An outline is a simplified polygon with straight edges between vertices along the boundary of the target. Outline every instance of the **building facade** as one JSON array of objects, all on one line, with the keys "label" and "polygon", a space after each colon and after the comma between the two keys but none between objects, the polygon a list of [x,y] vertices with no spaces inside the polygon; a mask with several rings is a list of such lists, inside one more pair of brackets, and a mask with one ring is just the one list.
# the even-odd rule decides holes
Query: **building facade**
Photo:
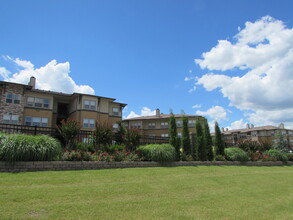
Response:
[{"label": "building facade", "polygon": [[230,130],[222,128],[222,133],[224,141],[226,146],[235,146],[235,145],[244,141],[255,141],[259,143],[274,143],[276,140],[276,134],[280,131],[288,143],[290,148],[293,149],[293,130],[285,128],[283,123],[282,123],[278,126],[280,127],[272,126],[267,126],[255,127],[252,125],[247,124],[246,128],[244,129],[240,129]]},{"label": "building facade", "polygon": [[[142,136],[143,135],[150,137],[160,136],[161,137],[168,137],[169,135],[169,122],[171,114],[161,114],[159,109],[156,110],[156,115],[150,116],[135,117],[135,118],[126,119],[122,120],[126,127],[131,128],[139,129],[139,130]],[[182,117],[185,116],[188,118],[188,122],[189,132],[192,133],[196,133],[195,125],[197,120],[199,120],[202,125],[203,125],[206,120],[207,119],[201,116],[192,115],[174,114],[176,121],[178,136],[180,137],[182,134]]]},{"label": "building facade", "polygon": [[101,121],[106,122],[115,126],[115,123],[122,120],[122,111],[126,104],[117,102],[112,98],[77,93],[69,94],[55,92],[36,89],[35,88],[36,79],[32,76],[28,85],[0,81],[0,123],[22,125],[45,127],[53,127],[65,119],[74,119],[80,122],[83,130],[91,130],[95,128],[96,121]]}]

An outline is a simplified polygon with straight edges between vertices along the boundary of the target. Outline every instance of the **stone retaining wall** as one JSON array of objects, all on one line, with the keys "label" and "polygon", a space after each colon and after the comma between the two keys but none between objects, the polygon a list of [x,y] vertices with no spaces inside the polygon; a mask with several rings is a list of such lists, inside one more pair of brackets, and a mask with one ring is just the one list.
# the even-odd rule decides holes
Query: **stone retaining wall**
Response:
[{"label": "stone retaining wall", "polygon": [[286,164],[280,161],[253,162],[247,162],[243,163],[241,162],[221,161],[217,161],[209,162],[211,161],[199,162],[201,161],[183,162],[162,163],[154,162],[112,162],[90,161],[73,161],[75,162],[67,161],[38,161],[34,162],[15,162],[17,163],[0,162],[0,172],[19,172],[42,171],[55,171],[78,170],[93,170],[104,169],[123,168],[146,167],[166,167],[189,166],[207,166],[214,165],[219,166],[223,165],[234,166],[276,166],[293,165],[293,162],[291,161]]}]

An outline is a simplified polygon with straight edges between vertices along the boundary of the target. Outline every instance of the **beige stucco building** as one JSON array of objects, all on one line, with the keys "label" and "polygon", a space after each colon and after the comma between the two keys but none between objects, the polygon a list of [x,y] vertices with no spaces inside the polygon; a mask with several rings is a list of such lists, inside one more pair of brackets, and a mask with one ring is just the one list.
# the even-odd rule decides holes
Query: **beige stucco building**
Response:
[{"label": "beige stucco building", "polygon": [[28,85],[0,81],[0,123],[36,126],[43,127],[54,127],[64,119],[70,118],[80,121],[83,130],[90,130],[94,128],[96,121],[101,121],[106,122],[115,126],[115,123],[122,120],[122,111],[126,104],[117,102],[112,98],[78,93],[68,94],[35,89],[36,79],[32,76]]},{"label": "beige stucco building", "polygon": [[272,126],[268,125],[268,126],[255,127],[252,125],[247,124],[246,128],[242,129],[238,129],[230,130],[222,128],[222,133],[224,141],[227,147],[228,146],[234,146],[238,143],[249,140],[250,141],[255,141],[261,143],[274,143],[276,136],[275,136],[278,131],[281,131],[283,135],[287,140],[289,144],[290,148],[292,148],[293,150],[293,130],[285,128],[283,123],[282,123],[278,126],[280,127]]},{"label": "beige stucco building", "polygon": [[[124,119],[123,122],[128,128],[135,128],[140,130],[141,134],[147,136],[152,137],[156,136],[167,137],[169,136],[169,122],[171,114],[161,114],[159,109],[156,110],[156,115],[150,116],[145,116],[132,118],[128,119]],[[188,118],[188,123],[189,131],[190,133],[194,133],[196,132],[195,125],[197,120],[199,120],[202,124],[203,125],[206,120],[207,119],[201,116],[192,115],[174,114],[176,121],[178,136],[182,136],[182,117],[185,116]]]}]

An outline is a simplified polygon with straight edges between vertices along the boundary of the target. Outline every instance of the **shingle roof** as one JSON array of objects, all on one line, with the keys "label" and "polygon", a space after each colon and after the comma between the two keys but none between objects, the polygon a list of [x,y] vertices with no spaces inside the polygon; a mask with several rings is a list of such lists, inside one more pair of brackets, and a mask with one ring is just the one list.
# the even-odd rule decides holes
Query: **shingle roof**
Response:
[{"label": "shingle roof", "polygon": [[266,126],[255,127],[251,128],[239,129],[230,130],[222,132],[224,134],[239,133],[244,133],[253,131],[266,130],[274,130],[279,129],[279,127],[268,125]]},{"label": "shingle roof", "polygon": [[[124,121],[137,120],[143,120],[158,119],[170,118],[171,114],[160,114],[160,115],[158,118],[156,115],[146,116],[137,117],[126,119],[124,119]],[[202,116],[192,115],[176,114],[174,114],[174,117],[177,118],[182,118],[183,116],[190,117],[200,117]]]}]

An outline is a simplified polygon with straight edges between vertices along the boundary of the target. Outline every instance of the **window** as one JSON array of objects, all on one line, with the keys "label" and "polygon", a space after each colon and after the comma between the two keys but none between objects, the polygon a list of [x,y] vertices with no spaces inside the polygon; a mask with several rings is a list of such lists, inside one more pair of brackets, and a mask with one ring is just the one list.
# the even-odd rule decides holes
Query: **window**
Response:
[{"label": "window", "polygon": [[41,108],[49,109],[50,105],[50,101],[51,100],[47,99],[32,97],[28,97],[27,100],[27,106]]},{"label": "window", "polygon": [[154,134],[149,134],[148,137],[151,138],[155,138],[157,136]]},{"label": "window", "polygon": [[194,127],[196,122],[196,120],[188,120],[188,126],[190,127]]},{"label": "window", "polygon": [[15,94],[10,93],[6,94],[6,103],[20,104],[20,95],[16,94]]},{"label": "window", "polygon": [[168,134],[161,134],[161,137],[168,137]]},{"label": "window", "polygon": [[182,137],[182,133],[178,133],[178,137]]},{"label": "window", "polygon": [[152,122],[154,123],[148,123],[148,128],[150,129],[154,129],[156,127],[156,123]]},{"label": "window", "polygon": [[114,123],[113,126],[114,129],[118,129],[118,124],[116,123]]},{"label": "window", "polygon": [[113,115],[115,116],[119,116],[119,108],[115,107],[113,107],[112,110]]},{"label": "window", "polygon": [[4,114],[3,117],[3,123],[8,124],[18,124],[19,116],[19,115]]},{"label": "window", "polygon": [[176,123],[178,128],[182,127],[182,121],[181,120],[177,120]]},{"label": "window", "polygon": [[141,122],[134,122],[131,124],[131,128],[136,128],[140,129],[141,127]]},{"label": "window", "polygon": [[83,128],[92,128],[90,129],[95,128],[95,120],[93,119],[86,119],[86,117],[83,121]]},{"label": "window", "polygon": [[29,116],[25,117],[25,122],[24,124],[28,126],[35,126],[44,127],[48,127],[48,118],[34,117]]},{"label": "window", "polygon": [[161,122],[161,128],[168,128],[169,127],[168,122]]},{"label": "window", "polygon": [[96,110],[96,101],[85,100],[84,103],[84,108],[90,110]]}]

